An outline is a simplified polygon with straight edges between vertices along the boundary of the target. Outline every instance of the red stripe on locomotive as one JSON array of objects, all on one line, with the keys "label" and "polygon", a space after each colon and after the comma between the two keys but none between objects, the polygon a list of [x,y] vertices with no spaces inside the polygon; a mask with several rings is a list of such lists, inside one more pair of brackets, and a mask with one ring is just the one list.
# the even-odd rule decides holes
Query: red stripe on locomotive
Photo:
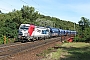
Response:
[{"label": "red stripe on locomotive", "polygon": [[31,36],[35,28],[35,26],[34,25],[30,25],[29,29],[28,30],[29,35]]}]

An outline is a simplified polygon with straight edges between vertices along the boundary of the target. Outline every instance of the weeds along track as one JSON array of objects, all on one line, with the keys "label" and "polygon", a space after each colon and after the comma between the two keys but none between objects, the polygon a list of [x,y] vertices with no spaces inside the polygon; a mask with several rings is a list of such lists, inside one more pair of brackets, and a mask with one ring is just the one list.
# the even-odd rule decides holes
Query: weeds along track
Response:
[{"label": "weeds along track", "polygon": [[55,38],[54,38],[43,40],[39,40],[34,42],[20,43],[15,43],[7,45],[0,46],[0,59],[4,60],[5,59],[16,54],[19,54],[24,53],[28,51],[30,51],[41,46],[43,46],[47,44],[51,44],[61,40],[61,38],[59,37]]}]

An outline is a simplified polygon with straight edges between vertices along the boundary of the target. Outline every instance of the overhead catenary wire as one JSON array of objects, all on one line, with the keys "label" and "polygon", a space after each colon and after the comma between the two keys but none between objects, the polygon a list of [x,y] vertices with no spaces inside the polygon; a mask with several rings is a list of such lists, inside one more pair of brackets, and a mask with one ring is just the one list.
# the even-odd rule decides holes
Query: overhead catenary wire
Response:
[{"label": "overhead catenary wire", "polygon": [[28,5],[28,3],[22,0],[19,0],[22,2]]},{"label": "overhead catenary wire", "polygon": [[[46,13],[35,7],[33,7],[44,14],[46,14]],[[32,6],[26,2],[22,0],[19,0],[22,2],[26,4]],[[37,4],[37,3],[36,2],[36,4]],[[39,5],[39,4],[38,3],[38,5]]]},{"label": "overhead catenary wire", "polygon": [[[36,9],[40,12],[46,15],[48,14],[42,11],[38,8],[34,7]],[[6,2],[7,1],[1,0],[2,1],[9,5],[13,7],[15,7],[15,6],[11,4]],[[26,4],[31,6],[31,5],[24,1],[25,0],[19,0],[22,2]],[[32,0],[34,3],[41,7],[38,3],[33,0]],[[0,8],[2,10],[9,11],[11,11],[3,8]]]},{"label": "overhead catenary wire", "polygon": [[1,1],[6,3],[7,4],[11,6],[14,6],[12,5],[11,4],[6,2],[7,1],[2,0]]},{"label": "overhead catenary wire", "polygon": [[[34,8],[40,12],[42,12],[39,14],[43,14],[47,15],[48,14],[42,11],[38,8],[34,7]],[[15,6],[10,3],[7,2],[2,0],[3,2],[9,5],[10,5],[10,6],[15,8]],[[23,0],[18,0],[26,4],[26,5],[33,6],[31,5],[27,2]],[[12,11],[7,9],[1,8],[0,9],[2,13],[2,10],[9,11],[9,12]],[[32,1],[40,7],[41,7],[40,4],[33,0]],[[47,13],[50,14],[52,13]],[[42,8],[43,10],[43,7]]]},{"label": "overhead catenary wire", "polygon": [[7,11],[11,11],[0,7],[1,12],[2,10]]},{"label": "overhead catenary wire", "polygon": [[[32,0],[32,1],[38,5],[40,7],[41,7],[40,4],[39,5],[36,1]],[[50,12],[48,13],[52,15]],[[42,8],[43,8],[43,7],[42,6]]]},{"label": "overhead catenary wire", "polygon": [[38,3],[33,0],[32,1],[38,5],[39,7],[40,5]]},{"label": "overhead catenary wire", "polygon": [[[11,7],[15,7],[15,6],[11,4],[6,2],[7,1],[1,0],[3,2],[11,6]],[[0,8],[1,10],[2,12],[2,10],[10,12],[12,10],[9,10],[4,8]]]},{"label": "overhead catenary wire", "polygon": [[[47,20],[47,23],[46,21],[44,22],[43,22],[46,27],[46,24],[50,23],[49,24],[52,25],[52,23],[53,23],[53,27],[55,27],[55,23],[53,21],[51,24],[50,21]],[[40,6],[36,1],[32,0],[33,2],[43,9],[44,8]],[[49,13],[48,12],[46,13],[51,14],[52,15],[49,11]],[[40,25],[42,23],[41,21]]]}]

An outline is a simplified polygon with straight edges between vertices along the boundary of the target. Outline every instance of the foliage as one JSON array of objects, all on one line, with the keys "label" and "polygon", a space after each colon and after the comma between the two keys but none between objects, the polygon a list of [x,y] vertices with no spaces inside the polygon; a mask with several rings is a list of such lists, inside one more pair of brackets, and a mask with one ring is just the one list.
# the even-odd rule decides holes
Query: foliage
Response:
[{"label": "foliage", "polygon": [[74,37],[73,41],[76,42],[85,42],[85,39],[80,36],[75,36],[77,37]]},{"label": "foliage", "polygon": [[[4,44],[4,36],[2,34],[2,37],[0,39],[0,44]],[[6,41],[5,42],[6,44],[10,42],[9,41],[8,37],[6,37]]]},{"label": "foliage", "polygon": [[[74,23],[69,21],[61,20],[59,18],[47,16],[40,14],[37,10],[36,12],[34,7],[24,6],[19,10],[15,10],[15,9],[11,12],[7,13],[3,13],[0,9],[0,38],[2,38],[2,35],[7,37],[8,38],[16,38],[17,36],[18,29],[20,25],[21,24],[25,23],[25,24],[29,23],[27,24],[33,24],[41,26],[49,26],[58,28],[67,29],[74,30]],[[77,23],[76,26],[77,27],[78,27]],[[76,29],[77,31],[77,28]]]},{"label": "foliage", "polygon": [[0,39],[0,44],[3,44],[4,42],[4,40],[3,35]]},{"label": "foliage", "polygon": [[[79,21],[79,27],[78,34],[75,38],[74,41],[87,42],[89,42],[90,40],[90,23],[89,19],[85,18],[86,17],[81,17],[81,20]],[[80,24],[81,22],[82,24],[81,26]]]},{"label": "foliage", "polygon": [[[82,42],[84,43],[80,42],[75,43],[77,42],[72,43],[74,42],[70,43],[63,43],[62,45],[58,45],[57,48],[58,49],[52,49],[50,53],[44,53],[45,54],[47,54],[43,56],[45,57],[41,60],[90,60],[89,55],[90,57],[90,44],[88,43],[86,43]],[[46,51],[48,52],[48,50]],[[42,56],[42,55],[41,54],[41,56]],[[42,54],[43,54],[43,53],[42,53]]]},{"label": "foliage", "polygon": [[[60,60],[89,60],[90,52],[90,44],[88,43],[83,43],[77,42],[79,43],[67,43],[63,44],[61,48],[60,49],[64,50],[63,54],[61,54],[65,57],[61,57]],[[67,54],[65,54],[66,51]]]},{"label": "foliage", "polygon": [[20,9],[22,10],[15,10],[15,9],[11,12],[7,13],[3,13],[0,9],[0,38],[2,38],[2,35],[6,36],[8,38],[16,38],[17,36],[18,29],[20,25],[21,24],[25,23],[25,24],[29,23],[27,24],[33,24],[41,26],[49,26],[58,28],[70,30],[74,30],[78,31],[78,35],[76,39],[77,40],[81,40],[79,41],[83,40],[81,41],[87,40],[85,41],[90,40],[90,33],[89,35],[90,31],[90,23],[89,19],[85,18],[86,17],[81,17],[81,20],[79,22],[83,21],[84,22],[84,26],[82,26],[82,27],[77,24],[72,22],[59,19],[59,18],[47,16],[40,14],[37,10],[36,12],[34,7],[24,6]]}]

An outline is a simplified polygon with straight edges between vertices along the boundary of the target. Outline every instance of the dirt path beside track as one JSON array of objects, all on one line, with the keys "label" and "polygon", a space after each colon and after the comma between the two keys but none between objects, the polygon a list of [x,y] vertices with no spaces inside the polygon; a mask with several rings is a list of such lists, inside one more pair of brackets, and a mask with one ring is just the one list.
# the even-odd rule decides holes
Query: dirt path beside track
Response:
[{"label": "dirt path beside track", "polygon": [[53,47],[57,44],[61,44],[61,42],[54,42],[56,43],[45,45],[46,46],[42,46],[38,48],[31,51],[26,52],[23,54],[18,54],[14,56],[12,56],[8,59],[6,60],[39,60],[44,57],[40,57],[36,55],[42,52],[48,48]]}]

